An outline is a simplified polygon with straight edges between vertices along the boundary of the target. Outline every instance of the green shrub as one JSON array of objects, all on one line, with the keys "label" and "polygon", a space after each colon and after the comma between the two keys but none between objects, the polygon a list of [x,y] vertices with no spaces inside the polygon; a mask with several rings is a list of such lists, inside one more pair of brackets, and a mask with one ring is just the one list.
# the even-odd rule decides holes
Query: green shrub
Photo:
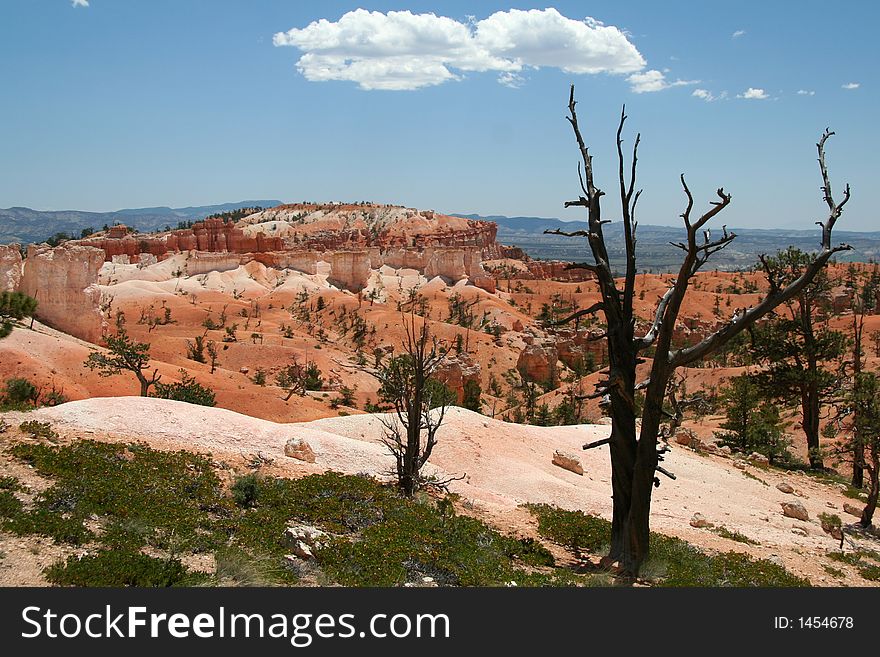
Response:
[{"label": "green shrub", "polygon": [[43,444],[19,444],[12,448],[13,455],[34,466],[39,474],[54,479],[54,484],[38,495],[31,509],[10,528],[20,534],[44,533],[64,542],[80,543],[91,538],[82,521],[94,515],[107,518],[103,541],[115,548],[135,551],[147,543],[158,549],[174,548],[201,551],[213,549],[223,541],[222,527],[214,515],[222,516],[231,512],[231,505],[224,506],[220,493],[220,486],[210,461],[201,456],[186,452],[159,452],[138,444],[120,445],[81,440],[59,447]]},{"label": "green shrub", "polygon": [[35,420],[32,420],[21,423],[18,428],[23,432],[28,434],[33,438],[41,438],[49,440],[55,440],[58,438],[58,434],[54,431],[48,422],[42,422]]},{"label": "green shrub", "polygon": [[212,407],[216,405],[215,393],[209,388],[197,382],[193,377],[189,376],[185,370],[180,369],[181,381],[176,383],[166,384],[159,382],[155,383],[154,396],[158,398],[180,401],[198,405]]},{"label": "green shrub", "polygon": [[35,385],[27,379],[21,378],[12,378],[7,380],[5,391],[5,401],[10,404],[36,404],[39,393]]},{"label": "green shrub", "polygon": [[842,521],[839,515],[822,512],[819,515],[819,520],[824,531],[829,531],[833,528],[842,528]]},{"label": "green shrub", "polygon": [[166,587],[192,584],[203,580],[207,577],[202,573],[190,573],[178,559],[159,559],[135,552],[111,550],[103,550],[95,554],[80,558],[70,557],[64,562],[55,564],[46,569],[45,574],[50,583],[65,586],[105,587]]},{"label": "green shrub", "polygon": [[83,525],[81,518],[67,516],[58,510],[38,507],[27,511],[22,510],[8,518],[3,524],[3,529],[22,536],[33,535],[41,535],[53,538],[56,542],[77,545],[81,545],[87,543],[94,538],[94,534]]},{"label": "green shrub", "polygon": [[577,553],[582,550],[597,552],[610,544],[611,536],[611,523],[599,517],[588,515],[580,511],[568,511],[544,504],[526,504],[526,508],[538,518],[539,534]]},{"label": "green shrub", "polygon": [[231,489],[235,503],[240,507],[245,508],[251,508],[255,506],[259,495],[258,477],[254,474],[249,474],[237,478]]},{"label": "green shrub", "polygon": [[725,527],[721,526],[713,529],[713,532],[724,538],[738,542],[751,545],[760,545],[759,542],[752,539],[737,531],[728,529]]},{"label": "green shrub", "polygon": [[[651,532],[650,553],[642,568],[641,576],[661,586],[688,587],[692,586],[779,587],[809,586],[809,581],[787,572],[784,568],[765,560],[754,560],[747,556],[733,552],[709,555],[682,540]],[[568,511],[542,504],[525,505],[537,517],[540,534],[576,552],[583,549],[596,552],[610,544],[610,522],[576,511]]]},{"label": "green shrub", "polygon": [[8,490],[0,490],[0,518],[15,518],[19,516],[23,509],[23,504],[13,493]]},{"label": "green shrub", "polygon": [[880,581],[880,566],[873,564],[866,564],[859,567],[859,574],[864,578],[868,580],[875,581]]},{"label": "green shrub", "polygon": [[236,546],[226,546],[215,552],[215,562],[216,566],[214,580],[219,586],[243,586],[250,587],[281,585],[290,574],[285,572],[271,556],[265,555],[255,556]]},{"label": "green shrub", "polygon": [[20,483],[15,477],[9,476],[0,477],[0,490],[17,491],[24,489]]}]

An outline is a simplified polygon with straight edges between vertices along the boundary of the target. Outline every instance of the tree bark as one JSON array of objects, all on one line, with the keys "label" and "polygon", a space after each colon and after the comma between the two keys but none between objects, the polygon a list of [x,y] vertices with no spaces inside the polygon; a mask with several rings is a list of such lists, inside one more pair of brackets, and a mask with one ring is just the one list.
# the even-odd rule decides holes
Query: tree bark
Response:
[{"label": "tree bark", "polygon": [[876,452],[875,455],[873,467],[868,468],[869,472],[870,489],[866,505],[863,510],[860,523],[864,527],[871,527],[873,515],[876,509],[878,500],[878,496],[880,496],[880,463],[876,457]]},{"label": "tree bark", "polygon": [[[853,380],[858,381],[862,368],[862,339],[864,323],[864,307],[860,304],[857,312],[853,312]],[[864,480],[865,438],[857,427],[853,439],[853,464],[851,484],[856,490],[861,490],[864,485]],[[858,426],[857,418],[854,418],[854,426]]]},{"label": "tree bark", "polygon": [[[824,466],[821,454],[820,439],[820,415],[819,394],[815,380],[812,378],[803,389],[802,398],[802,422],[807,444],[810,467],[814,470],[823,470]],[[810,362],[810,370],[815,371],[817,367],[816,363]]]}]

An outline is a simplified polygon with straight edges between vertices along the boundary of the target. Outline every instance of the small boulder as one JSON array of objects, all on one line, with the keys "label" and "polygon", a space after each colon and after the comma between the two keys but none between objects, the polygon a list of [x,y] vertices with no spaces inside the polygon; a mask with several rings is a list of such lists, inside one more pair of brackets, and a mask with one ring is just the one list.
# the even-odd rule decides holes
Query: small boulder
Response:
[{"label": "small boulder", "polygon": [[239,371],[243,374],[248,374],[250,370],[249,369],[247,366],[242,366]]},{"label": "small boulder", "polygon": [[747,466],[747,463],[739,459],[735,460],[734,460],[733,464],[736,468],[741,470],[745,470]]},{"label": "small boulder", "polygon": [[718,448],[718,452],[723,455],[726,456],[731,456],[732,452],[732,450],[730,446],[726,445],[723,445]]},{"label": "small boulder", "polygon": [[288,440],[285,446],[284,452],[286,456],[310,463],[314,463],[316,459],[315,453],[306,441],[299,437],[295,437]]},{"label": "small boulder", "polygon": [[793,518],[807,522],[810,519],[808,513],[805,507],[799,502],[786,502],[781,504],[785,516]]},{"label": "small boulder", "polygon": [[848,503],[843,503],[843,510],[847,513],[856,517],[861,518],[862,514],[862,509]]},{"label": "small boulder", "polygon": [[312,525],[302,524],[287,527],[284,533],[284,538],[285,544],[291,547],[296,551],[300,543],[312,548],[317,548],[324,547],[330,539],[330,535],[318,528]]},{"label": "small boulder", "polygon": [[808,536],[808,532],[805,528],[797,526],[796,526],[791,529],[792,533],[797,535],[804,536]]},{"label": "small boulder", "polygon": [[761,453],[754,452],[749,455],[749,460],[755,463],[759,464],[768,465],[769,463],[769,458]]},{"label": "small boulder", "polygon": [[557,466],[579,475],[583,476],[584,472],[583,468],[578,457],[570,453],[556,450],[553,456],[552,463]]},{"label": "small boulder", "polygon": [[293,552],[296,556],[306,560],[314,559],[314,555],[309,545],[302,541],[297,541],[291,546]]},{"label": "small boulder", "polygon": [[780,491],[787,494],[792,494],[796,491],[791,485],[786,482],[781,482],[775,487]]},{"label": "small boulder", "polygon": [[675,443],[688,447],[694,447],[695,443],[699,442],[699,441],[693,431],[683,428],[679,428],[676,432],[673,438]]},{"label": "small boulder", "polygon": [[700,512],[695,513],[690,521],[690,525],[695,528],[710,528],[714,527],[714,524],[708,521]]}]

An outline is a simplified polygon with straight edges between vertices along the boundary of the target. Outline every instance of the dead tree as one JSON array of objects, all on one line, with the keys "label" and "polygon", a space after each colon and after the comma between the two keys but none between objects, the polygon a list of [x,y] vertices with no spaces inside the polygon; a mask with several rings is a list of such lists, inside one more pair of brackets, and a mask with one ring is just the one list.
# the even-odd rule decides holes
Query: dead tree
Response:
[{"label": "dead tree", "polygon": [[[589,229],[570,232],[557,230],[544,232],[587,239],[593,262],[576,265],[594,272],[602,300],[559,321],[563,324],[600,311],[605,317],[608,358],[607,377],[598,386],[595,397],[608,397],[612,424],[609,442],[612,471],[613,513],[611,546],[605,564],[618,563],[624,577],[635,577],[648,553],[651,496],[663,449],[657,449],[664,417],[663,401],[675,369],[702,360],[785,301],[799,294],[835,253],[851,248],[847,245],[831,246],[831,232],[851,194],[847,185],[841,203],[835,203],[825,161],[825,143],[833,133],[826,129],[817,145],[824,199],[828,207],[828,218],[818,224],[822,227],[821,248],[799,277],[785,286],[768,270],[768,294],[755,306],[735,313],[725,325],[692,347],[674,348],[672,342],[677,319],[691,279],[715,253],[726,247],[736,237],[723,226],[720,236],[713,236],[706,224],[728,206],[732,197],[721,188],[717,190],[717,200],[700,216],[693,217],[694,199],[682,175],[680,179],[687,204],[682,216],[687,238],[674,245],[685,254],[673,284],[659,300],[651,325],[644,335],[636,335],[633,302],[636,274],[636,207],[641,191],[635,191],[639,135],[635,139],[629,168],[624,157],[622,135],[626,119],[625,108],[621,113],[617,136],[619,190],[626,254],[623,281],[614,279],[602,227],[610,221],[602,218],[600,201],[604,193],[595,184],[591,156],[579,129],[573,84],[568,105],[568,118],[581,155],[578,171],[582,193],[577,200],[565,202],[565,207],[578,206],[586,209]],[[650,347],[655,348],[648,381],[638,385],[645,390],[641,429],[637,437],[635,400],[637,364],[644,361],[639,354]]]},{"label": "dead tree", "polygon": [[385,431],[383,441],[395,459],[397,483],[404,494],[411,497],[424,483],[422,469],[429,459],[437,442],[437,433],[443,421],[447,407],[454,400],[446,387],[433,377],[449,353],[448,347],[440,345],[430,333],[427,320],[422,320],[418,328],[415,312],[411,311],[409,317],[401,317],[405,333],[401,354],[379,364],[374,374],[380,384],[380,399],[392,405],[392,412],[381,418]]}]

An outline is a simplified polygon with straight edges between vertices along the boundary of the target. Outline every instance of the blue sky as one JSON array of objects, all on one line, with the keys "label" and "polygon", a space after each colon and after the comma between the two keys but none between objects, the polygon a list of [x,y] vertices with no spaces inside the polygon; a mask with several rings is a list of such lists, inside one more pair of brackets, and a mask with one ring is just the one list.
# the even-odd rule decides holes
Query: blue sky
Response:
[{"label": "blue sky", "polygon": [[[832,176],[840,190],[847,180],[854,190],[840,229],[879,230],[873,195],[879,175],[877,2],[557,2],[550,4],[478,2],[349,3],[260,0],[88,0],[6,0],[0,1],[0,207],[103,210],[156,205],[198,205],[252,198],[295,200],[374,200],[442,211],[581,218],[561,203],[577,195],[577,151],[564,117],[569,83],[576,83],[582,127],[594,154],[598,184],[609,192],[607,216],[612,217],[615,170],[614,131],[622,102],[628,104],[628,143],[640,130],[641,223],[676,224],[683,206],[678,174],[684,172],[699,202],[708,202],[720,184],[734,196],[723,220],[730,226],[810,228],[823,215],[814,145],[826,124],[838,133],[827,146]],[[510,11],[552,8],[558,11],[525,15]],[[351,13],[360,7],[381,14]]]}]

